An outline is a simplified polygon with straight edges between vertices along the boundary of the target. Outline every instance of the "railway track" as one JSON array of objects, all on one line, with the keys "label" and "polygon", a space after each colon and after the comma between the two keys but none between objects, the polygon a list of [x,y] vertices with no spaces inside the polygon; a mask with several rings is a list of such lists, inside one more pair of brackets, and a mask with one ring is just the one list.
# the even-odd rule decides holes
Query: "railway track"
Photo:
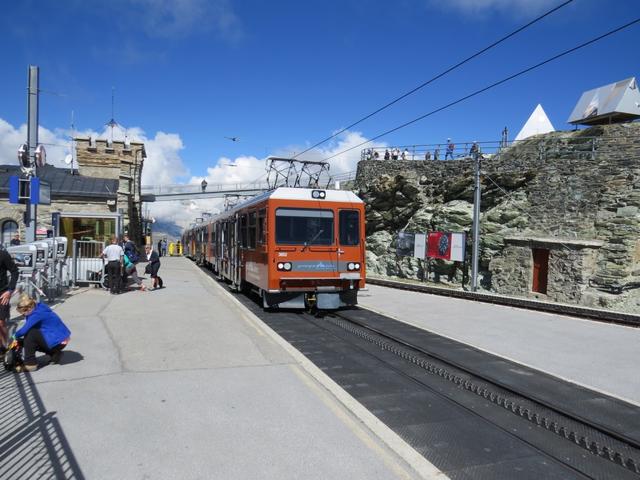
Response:
[{"label": "railway track", "polygon": [[[540,375],[549,381],[573,390],[570,395],[574,401],[585,402],[595,398],[608,404],[603,408],[595,405],[589,408],[574,408],[566,402],[567,396],[559,393],[555,398],[535,391],[529,392],[506,377],[488,373],[468,362],[456,361],[455,355],[445,355],[409,340],[405,336],[390,334],[376,326],[381,321],[394,322],[380,315],[360,309],[331,315],[327,320],[354,335],[364,339],[441,379],[454,385],[459,389],[478,396],[507,413],[514,415],[598,457],[619,466],[640,477],[640,433],[637,429],[640,424],[640,409],[617,400],[559,380],[531,369],[522,370],[521,365],[516,368],[529,375]],[[578,465],[550,450],[549,455],[574,468]],[[608,413],[617,411],[618,418],[609,418]],[[626,424],[634,416],[635,422]],[[401,330],[412,331],[401,326]]]},{"label": "railway track", "polygon": [[450,478],[549,478],[640,479],[640,409],[621,401],[567,382],[364,309],[355,309],[317,315],[306,312],[265,312],[253,298],[234,294],[252,312],[308,358]]}]

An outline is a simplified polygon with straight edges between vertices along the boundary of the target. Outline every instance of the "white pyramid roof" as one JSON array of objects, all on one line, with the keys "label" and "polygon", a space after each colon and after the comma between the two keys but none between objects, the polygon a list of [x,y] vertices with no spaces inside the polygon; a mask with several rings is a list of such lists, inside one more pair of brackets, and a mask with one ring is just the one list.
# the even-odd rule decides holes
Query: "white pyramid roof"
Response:
[{"label": "white pyramid roof", "polygon": [[517,141],[522,140],[535,135],[547,133],[555,131],[555,130],[548,117],[540,104],[538,104],[518,134],[515,139]]}]

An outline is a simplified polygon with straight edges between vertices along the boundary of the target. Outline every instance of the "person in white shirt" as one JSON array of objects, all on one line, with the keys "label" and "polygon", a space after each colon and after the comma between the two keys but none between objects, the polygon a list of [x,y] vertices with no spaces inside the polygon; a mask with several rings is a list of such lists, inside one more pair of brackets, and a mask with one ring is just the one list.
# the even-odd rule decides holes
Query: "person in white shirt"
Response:
[{"label": "person in white shirt", "polygon": [[117,238],[114,234],[111,238],[111,244],[104,249],[101,257],[107,259],[106,272],[109,276],[109,286],[111,294],[116,294],[120,293],[120,286],[122,259],[124,255],[124,249],[117,243]]}]

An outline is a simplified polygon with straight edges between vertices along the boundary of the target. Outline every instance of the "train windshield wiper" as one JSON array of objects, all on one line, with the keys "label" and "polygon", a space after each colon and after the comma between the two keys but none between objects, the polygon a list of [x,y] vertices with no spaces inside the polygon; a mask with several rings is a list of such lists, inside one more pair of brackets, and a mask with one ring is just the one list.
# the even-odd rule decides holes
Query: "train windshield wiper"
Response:
[{"label": "train windshield wiper", "polygon": [[304,245],[302,249],[301,248],[301,252],[304,252],[308,245],[312,244],[324,231],[323,229],[320,229],[309,242],[304,242]]}]

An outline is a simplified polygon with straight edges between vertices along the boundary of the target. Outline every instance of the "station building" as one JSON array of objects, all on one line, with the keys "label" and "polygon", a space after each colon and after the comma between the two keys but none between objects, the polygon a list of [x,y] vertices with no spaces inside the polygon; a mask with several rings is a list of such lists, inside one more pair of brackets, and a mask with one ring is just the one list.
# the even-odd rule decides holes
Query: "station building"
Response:
[{"label": "station building", "polygon": [[[87,138],[75,138],[77,164],[64,168],[47,165],[38,169],[38,175],[42,181],[51,184],[51,205],[38,205],[37,220],[37,238],[52,235],[67,236],[70,246],[73,240],[89,240],[108,241],[111,235],[121,235],[126,233],[139,244],[143,243],[142,238],[143,232],[140,189],[142,169],[146,155],[144,144],[135,142],[99,140]],[[20,240],[25,242],[24,205],[9,204],[9,178],[13,175],[20,175],[20,167],[16,165],[0,165],[0,244],[7,245],[16,234],[20,235]]]}]

